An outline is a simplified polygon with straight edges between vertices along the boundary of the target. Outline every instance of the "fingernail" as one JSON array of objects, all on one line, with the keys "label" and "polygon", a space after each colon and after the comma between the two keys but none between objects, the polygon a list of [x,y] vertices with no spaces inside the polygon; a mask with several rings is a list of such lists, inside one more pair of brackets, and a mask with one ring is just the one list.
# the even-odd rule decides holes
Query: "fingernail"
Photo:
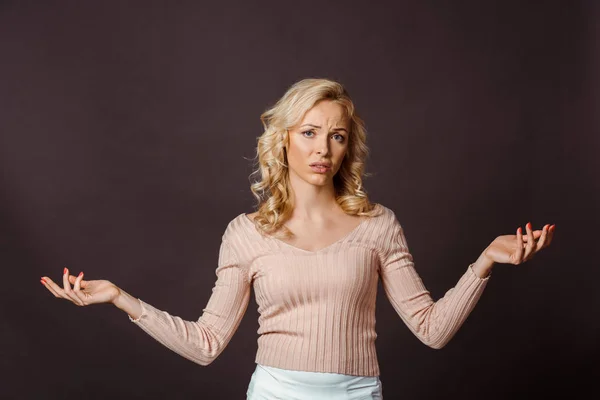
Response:
[{"label": "fingernail", "polygon": [[529,221],[527,224],[527,228],[531,229],[531,224]]},{"label": "fingernail", "polygon": [[83,276],[83,272],[80,272],[78,276],[79,277]]},{"label": "fingernail", "polygon": [[68,271],[66,267],[65,267],[63,271],[63,274],[67,274],[67,270]]},{"label": "fingernail", "polygon": [[520,226],[518,229],[519,234],[523,233],[522,232],[522,230]]},{"label": "fingernail", "polygon": [[41,284],[45,285],[46,283],[47,282],[43,279],[40,280]]}]

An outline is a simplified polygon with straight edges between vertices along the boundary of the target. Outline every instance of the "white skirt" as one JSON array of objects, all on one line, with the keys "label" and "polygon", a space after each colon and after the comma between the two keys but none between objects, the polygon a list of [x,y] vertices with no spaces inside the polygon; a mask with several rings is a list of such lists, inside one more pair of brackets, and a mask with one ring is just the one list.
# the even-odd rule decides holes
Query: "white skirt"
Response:
[{"label": "white skirt", "polygon": [[247,400],[317,400],[321,399],[332,400],[382,400],[382,385],[378,376],[357,376],[341,374],[287,370],[258,364],[252,376],[247,392]]}]

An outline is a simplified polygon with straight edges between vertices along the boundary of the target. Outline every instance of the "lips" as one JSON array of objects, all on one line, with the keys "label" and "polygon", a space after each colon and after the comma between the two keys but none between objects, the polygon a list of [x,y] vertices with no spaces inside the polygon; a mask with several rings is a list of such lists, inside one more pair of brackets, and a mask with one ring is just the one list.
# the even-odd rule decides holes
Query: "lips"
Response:
[{"label": "lips", "polygon": [[310,164],[311,169],[316,173],[321,174],[326,174],[330,172],[331,170],[331,164],[327,163],[320,162],[316,162]]}]

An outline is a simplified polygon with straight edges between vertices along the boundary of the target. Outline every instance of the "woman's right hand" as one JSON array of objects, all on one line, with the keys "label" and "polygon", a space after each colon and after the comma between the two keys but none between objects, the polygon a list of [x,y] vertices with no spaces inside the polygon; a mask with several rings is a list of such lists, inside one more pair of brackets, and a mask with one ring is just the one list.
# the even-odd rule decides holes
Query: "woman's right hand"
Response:
[{"label": "woman's right hand", "polygon": [[56,298],[63,298],[72,302],[79,306],[83,306],[100,303],[113,303],[120,293],[120,289],[115,285],[109,281],[105,280],[83,280],[83,271],[77,277],[70,275],[66,267],[63,272],[63,287],[60,286],[47,277],[42,277],[41,282]]}]

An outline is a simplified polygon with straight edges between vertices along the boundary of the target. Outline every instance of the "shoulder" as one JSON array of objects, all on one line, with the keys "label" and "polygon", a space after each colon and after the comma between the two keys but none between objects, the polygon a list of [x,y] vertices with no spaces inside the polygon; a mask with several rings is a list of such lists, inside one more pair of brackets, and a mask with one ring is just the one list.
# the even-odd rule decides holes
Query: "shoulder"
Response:
[{"label": "shoulder", "polygon": [[373,203],[373,210],[377,211],[379,213],[376,215],[381,216],[379,215],[389,216],[390,214],[394,214],[393,210],[380,203]]},{"label": "shoulder", "polygon": [[373,209],[375,212],[374,218],[377,218],[385,222],[390,222],[394,220],[397,220],[396,213],[390,208],[380,203],[374,203],[374,207]]},{"label": "shoulder", "polygon": [[379,203],[375,203],[375,207],[374,208],[375,214],[372,218],[374,225],[374,229],[382,236],[395,235],[401,227],[398,219],[394,210]]},{"label": "shoulder", "polygon": [[398,219],[395,211],[388,207],[379,204],[380,212],[376,225],[374,229],[377,233],[374,235],[375,239],[375,245],[382,261],[383,265],[387,265],[394,257],[401,254],[411,256],[408,252],[408,247],[404,233],[404,230]]},{"label": "shoulder", "polygon": [[241,213],[229,221],[227,225],[223,234],[223,240],[231,241],[247,232],[248,227],[251,223],[255,213],[249,214]]}]

